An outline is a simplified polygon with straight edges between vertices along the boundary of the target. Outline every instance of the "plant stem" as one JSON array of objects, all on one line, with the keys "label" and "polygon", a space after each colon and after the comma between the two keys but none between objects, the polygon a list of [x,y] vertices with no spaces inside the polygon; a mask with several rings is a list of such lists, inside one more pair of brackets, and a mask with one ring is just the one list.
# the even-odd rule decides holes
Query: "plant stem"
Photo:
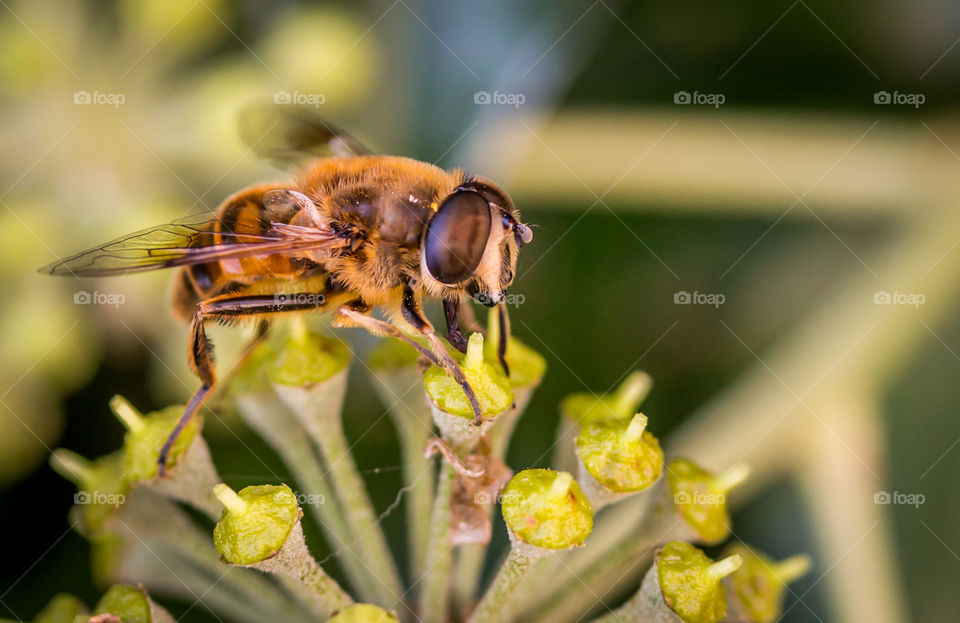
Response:
[{"label": "plant stem", "polygon": [[425,623],[441,623],[447,619],[450,576],[453,549],[449,542],[449,527],[452,487],[456,472],[454,467],[448,461],[442,461],[430,524],[431,528],[430,542],[427,557],[427,570],[421,600],[420,616]]},{"label": "plant stem", "polygon": [[412,578],[420,578],[426,569],[427,549],[430,537],[430,523],[423,519],[430,516],[433,502],[435,480],[433,464],[423,453],[433,428],[430,412],[426,405],[422,382],[422,375],[415,365],[394,368],[373,368],[374,386],[383,403],[389,406],[389,412],[394,421],[401,443],[404,484],[407,493],[406,503],[407,529],[409,541],[410,573]]},{"label": "plant stem", "polygon": [[357,546],[372,575],[379,581],[376,590],[380,604],[392,605],[402,598],[403,592],[399,574],[367,493],[366,486],[357,469],[344,434],[339,411],[327,411],[325,406],[309,399],[305,401],[289,400],[290,390],[309,396],[302,388],[285,387],[279,387],[281,395],[299,418],[319,449],[348,523],[356,540]]},{"label": "plant stem", "polygon": [[286,542],[276,555],[251,566],[261,570],[275,573],[288,589],[301,594],[300,589],[305,589],[312,610],[318,617],[328,617],[334,612],[354,603],[353,599],[328,575],[310,554],[304,539],[301,522],[297,521]]},{"label": "plant stem", "polygon": [[342,508],[324,475],[324,468],[315,453],[299,422],[289,412],[273,391],[260,391],[239,395],[237,405],[242,417],[280,456],[301,487],[323,500],[323,504],[309,504],[311,514],[327,539],[332,551],[341,553],[337,557],[352,585],[364,600],[376,600],[378,581],[360,559],[355,550],[355,538],[351,533]]},{"label": "plant stem", "polygon": [[512,546],[508,555],[497,574],[492,584],[468,620],[468,623],[495,623],[501,620],[501,615],[515,592],[535,561],[542,557],[545,552],[540,548],[519,544]]}]

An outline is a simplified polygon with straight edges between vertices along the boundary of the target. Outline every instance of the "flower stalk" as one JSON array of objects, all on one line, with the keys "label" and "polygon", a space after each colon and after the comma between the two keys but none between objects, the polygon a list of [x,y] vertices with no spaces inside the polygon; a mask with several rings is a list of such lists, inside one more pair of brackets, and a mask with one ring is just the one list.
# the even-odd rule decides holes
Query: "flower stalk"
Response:
[{"label": "flower stalk", "polygon": [[430,523],[422,519],[431,515],[436,478],[432,463],[424,454],[424,449],[433,433],[433,422],[424,392],[417,351],[400,340],[383,340],[368,357],[367,362],[373,378],[375,391],[393,419],[401,444],[404,485],[407,497],[405,506],[407,522],[411,577],[420,578],[426,569],[427,550],[430,537]]},{"label": "flower stalk", "polygon": [[343,343],[309,331],[303,325],[291,332],[288,342],[280,352],[281,356],[270,369],[268,375],[282,402],[289,408],[320,452],[347,524],[353,536],[352,540],[376,582],[370,588],[380,603],[396,603],[403,594],[400,577],[363,481],[357,469],[344,433],[340,414],[345,390],[349,353]]},{"label": "flower stalk", "polygon": [[[514,396],[514,407],[497,418],[487,435],[490,457],[495,461],[503,461],[516,423],[524,412],[535,390],[541,382],[546,369],[546,361],[540,354],[512,335],[508,337],[505,358],[509,368],[509,380]],[[458,552],[454,582],[455,600],[462,609],[472,608],[481,579],[485,559],[488,549],[488,543],[469,543],[461,546]],[[497,347],[500,336],[500,315],[496,309],[491,309],[488,314],[487,333],[484,342],[484,357],[490,364],[499,366]],[[493,514],[493,505],[487,503],[485,511],[490,519]]]},{"label": "flower stalk", "polygon": [[[473,425],[473,412],[464,390],[443,370],[435,366],[424,373],[424,384],[432,417],[445,442],[461,460],[473,450],[498,417],[513,406],[513,396],[509,381],[500,368],[484,360],[482,335],[474,332],[468,340],[467,353],[461,358],[464,373],[474,389],[484,417],[483,423],[479,426]],[[431,529],[427,558],[427,573],[421,595],[421,617],[427,623],[445,621],[449,607],[450,579],[453,544],[451,540],[450,521],[453,486],[457,471],[452,461],[442,461],[430,523]]]},{"label": "flower stalk", "polygon": [[[244,421],[266,441],[277,452],[303,491],[308,491],[317,502],[308,505],[311,514],[333,550],[341,553],[338,558],[351,584],[365,600],[376,599],[381,584],[360,558],[355,541],[340,503],[325,475],[326,470],[314,451],[312,443],[297,420],[290,412],[273,389],[268,385],[260,389],[240,393],[235,397],[236,406]],[[271,348],[266,344],[260,344],[264,348]]]}]

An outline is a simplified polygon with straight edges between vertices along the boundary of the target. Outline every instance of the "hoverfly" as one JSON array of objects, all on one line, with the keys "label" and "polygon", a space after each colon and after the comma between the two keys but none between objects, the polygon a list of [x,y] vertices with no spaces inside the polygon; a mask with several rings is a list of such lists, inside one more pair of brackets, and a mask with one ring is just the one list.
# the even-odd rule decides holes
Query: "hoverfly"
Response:
[{"label": "hoverfly", "polygon": [[[216,383],[212,346],[204,329],[205,322],[231,323],[256,320],[262,333],[276,314],[334,310],[334,326],[362,327],[376,335],[406,340],[430,361],[446,370],[463,388],[473,409],[476,426],[483,420],[474,390],[422,311],[423,297],[441,299],[447,327],[445,339],[463,353],[467,344],[459,324],[460,304],[469,298],[498,309],[501,321],[499,352],[503,368],[508,329],[504,297],[513,280],[519,249],[533,238],[508,196],[492,182],[404,157],[374,155],[353,138],[298,107],[250,109],[241,120],[244,137],[256,153],[297,171],[291,181],[254,185],[227,198],[213,213],[145,229],[48,265],[40,272],[64,276],[109,276],[176,267],[172,309],[179,318],[189,323],[189,365],[202,382],[162,449],[159,461],[162,476],[171,445]],[[389,320],[381,320],[370,313],[380,307]],[[429,347],[423,346],[407,334],[420,335]]]}]

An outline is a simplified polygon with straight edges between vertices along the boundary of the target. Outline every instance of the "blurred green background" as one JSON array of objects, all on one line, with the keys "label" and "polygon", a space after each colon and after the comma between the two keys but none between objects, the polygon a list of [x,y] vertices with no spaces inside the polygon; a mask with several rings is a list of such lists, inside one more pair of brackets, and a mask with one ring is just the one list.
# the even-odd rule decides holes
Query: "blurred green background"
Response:
[{"label": "blurred green background", "polygon": [[[741,497],[734,522],[735,536],[778,557],[809,550],[814,571],[791,588],[785,621],[942,621],[960,611],[960,503],[954,492],[960,461],[959,383],[960,192],[955,183],[960,165],[960,10],[949,2],[593,2],[399,0],[395,2],[229,2],[221,0],[0,1],[0,407],[0,617],[29,619],[56,590],[95,600],[86,542],[66,522],[74,489],[45,465],[50,448],[64,446],[91,457],[116,449],[123,433],[106,405],[119,392],[145,410],[185,400],[196,384],[185,365],[186,332],[168,312],[169,274],[149,274],[113,281],[56,280],[36,274],[37,266],[124,233],[209,208],[244,185],[284,175],[254,158],[236,135],[238,109],[288,92],[385,153],[407,155],[491,177],[506,187],[537,235],[523,254],[513,292],[524,296],[512,313],[514,332],[548,359],[549,373],[519,425],[509,453],[511,467],[549,466],[559,398],[570,392],[609,390],[630,369],[643,368],[657,381],[646,408],[651,429],[679,452],[697,449],[713,469],[744,456],[757,470],[757,483]],[[347,407],[348,431],[379,510],[391,504],[401,483],[395,435],[360,366],[354,367]],[[281,474],[281,462],[237,420],[228,417],[207,430],[221,474],[237,484],[261,482],[267,473],[252,452]],[[920,506],[873,504],[881,491],[924,495]],[[238,330],[216,330],[223,367],[242,339]],[[121,305],[74,304],[80,291],[124,296]],[[683,292],[723,295],[720,306],[675,303]],[[393,512],[384,523],[401,553],[404,515]],[[370,339],[351,331],[344,334],[361,353]],[[922,305],[910,306],[903,295],[923,295]],[[196,608],[183,620],[208,620]]]}]

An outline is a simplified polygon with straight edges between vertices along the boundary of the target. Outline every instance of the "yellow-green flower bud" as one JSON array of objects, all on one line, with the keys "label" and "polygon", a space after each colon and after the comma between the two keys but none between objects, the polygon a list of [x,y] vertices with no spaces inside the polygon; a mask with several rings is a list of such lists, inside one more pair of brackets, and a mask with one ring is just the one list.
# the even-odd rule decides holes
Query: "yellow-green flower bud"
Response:
[{"label": "yellow-green flower bud", "polygon": [[646,373],[637,371],[630,374],[613,393],[597,396],[590,393],[577,393],[566,396],[560,403],[560,411],[563,416],[578,424],[597,423],[624,422],[630,420],[648,394],[652,386],[652,381]]},{"label": "yellow-green flower bud", "polygon": [[811,562],[808,556],[799,555],[777,562],[741,544],[733,544],[725,550],[726,555],[738,555],[744,560],[743,565],[727,578],[726,583],[732,592],[731,601],[751,623],[770,623],[780,618],[787,584],[809,572]]},{"label": "yellow-green flower bud", "polygon": [[[507,410],[513,404],[513,393],[508,379],[498,365],[494,365],[483,359],[483,337],[477,332],[470,336],[466,355],[455,354],[454,358],[459,361],[466,377],[475,393],[483,415],[492,418]],[[424,375],[425,388],[432,403],[443,412],[465,418],[473,418],[474,414],[469,401],[462,387],[443,369],[433,365]]]},{"label": "yellow-green flower bud", "polygon": [[[160,452],[169,435],[174,429],[184,412],[184,406],[171,406],[144,416],[137,411],[130,403],[120,396],[115,396],[110,403],[111,408],[127,430],[124,440],[124,471],[129,482],[139,482],[152,480],[158,476],[158,461]],[[201,417],[195,416],[183,429],[172,446],[167,463],[167,469],[172,470],[189,447],[200,428]]]},{"label": "yellow-green flower bud", "polygon": [[581,545],[589,535],[593,526],[593,511],[589,502],[570,473],[543,469],[527,469],[516,474],[502,491],[502,511],[505,522],[517,539],[524,543],[546,549],[564,549]]},{"label": "yellow-green flower bud", "polygon": [[727,494],[731,489],[745,480],[749,473],[747,466],[740,464],[717,476],[686,459],[679,459],[668,464],[668,480],[674,508],[695,532],[699,540],[707,544],[715,544],[727,538],[730,532],[730,520],[727,503]]},{"label": "yellow-green flower bud", "polygon": [[657,555],[656,564],[658,579],[665,603],[686,623],[715,623],[721,620],[727,612],[726,592],[722,582],[723,578],[731,574],[741,565],[742,561],[738,555],[729,556],[715,563],[700,550],[687,543],[680,541],[673,541],[664,546]]},{"label": "yellow-green flower bud", "polygon": [[[508,338],[505,357],[509,370],[509,378],[512,388],[517,389],[531,386],[539,383],[546,370],[546,360],[536,351],[511,335]],[[487,334],[484,344],[484,357],[492,365],[500,366],[498,351],[500,335],[499,318],[499,309],[493,308],[489,311],[487,327]]]},{"label": "yellow-green flower bud", "polygon": [[116,452],[90,461],[69,450],[57,449],[51,457],[51,465],[60,475],[77,485],[77,492],[74,497],[77,511],[81,520],[83,533],[90,537],[101,531],[110,516],[125,502],[129,487],[124,477],[124,457],[122,452]]},{"label": "yellow-green flower bud", "polygon": [[42,610],[33,618],[33,623],[73,623],[75,618],[88,613],[88,608],[81,600],[74,596],[66,593],[61,593],[52,598]]},{"label": "yellow-green flower bud", "polygon": [[[384,369],[392,369],[412,366],[416,364],[420,355],[419,351],[403,340],[391,338],[385,338],[380,340],[367,356],[367,363],[373,370]],[[413,338],[425,348],[430,348],[424,339]]]},{"label": "yellow-green flower bud", "polygon": [[369,604],[356,604],[347,607],[336,613],[333,617],[329,619],[328,623],[394,623],[399,620],[394,613],[385,610],[377,606]]},{"label": "yellow-green flower bud", "polygon": [[576,440],[577,453],[587,472],[606,489],[616,492],[633,492],[643,490],[650,486],[660,477],[663,467],[663,453],[657,440],[652,434],[645,430],[647,417],[637,413],[630,422],[592,423],[584,425]]},{"label": "yellow-green flower bud", "polygon": [[292,324],[292,328],[283,344],[277,346],[269,365],[268,376],[271,382],[282,385],[295,386],[311,385],[325,381],[347,367],[350,361],[350,351],[342,341],[323,334],[307,330],[302,318],[298,318],[301,322]]},{"label": "yellow-green flower bud", "polygon": [[251,565],[270,557],[280,550],[301,516],[296,497],[290,488],[285,485],[271,485],[249,486],[236,493],[225,484],[218,484],[213,492],[224,506],[224,511],[214,530],[214,545],[224,560],[232,564]]},{"label": "yellow-green flower bud", "polygon": [[117,617],[124,623],[166,623],[174,621],[171,615],[164,609],[152,602],[143,590],[127,585],[119,584],[109,588],[94,608],[93,615],[111,614]]}]

